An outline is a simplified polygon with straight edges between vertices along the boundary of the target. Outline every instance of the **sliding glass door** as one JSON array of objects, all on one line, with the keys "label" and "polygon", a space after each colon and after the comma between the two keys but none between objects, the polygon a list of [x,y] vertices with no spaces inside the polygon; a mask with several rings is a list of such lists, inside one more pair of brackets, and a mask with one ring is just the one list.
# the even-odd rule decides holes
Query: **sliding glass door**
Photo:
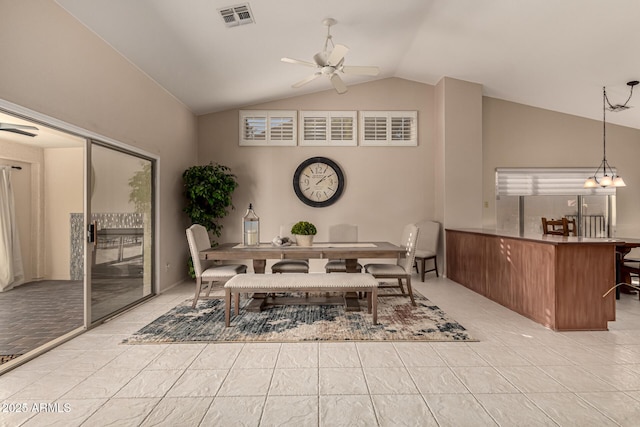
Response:
[{"label": "sliding glass door", "polygon": [[153,295],[153,255],[154,229],[153,225],[154,213],[154,161],[136,154],[92,141],[90,145],[89,195],[88,235],[90,270],[90,280],[89,323],[94,323],[121,311],[145,298]]}]

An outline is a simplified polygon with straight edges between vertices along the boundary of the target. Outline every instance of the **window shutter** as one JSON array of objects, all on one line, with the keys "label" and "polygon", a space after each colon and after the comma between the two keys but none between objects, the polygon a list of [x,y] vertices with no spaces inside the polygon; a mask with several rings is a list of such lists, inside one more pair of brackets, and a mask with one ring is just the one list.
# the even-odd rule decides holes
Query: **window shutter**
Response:
[{"label": "window shutter", "polygon": [[364,141],[387,141],[387,117],[365,117],[364,122]]},{"label": "window shutter", "polygon": [[273,141],[290,141],[294,140],[295,133],[294,122],[293,117],[270,116],[270,139]]},{"label": "window shutter", "polygon": [[353,117],[331,117],[331,141],[350,142],[356,143],[354,134],[355,120],[355,112]]},{"label": "window shutter", "polygon": [[391,117],[391,136],[393,141],[411,141],[414,137],[416,124],[414,119],[410,117],[405,117],[402,116],[398,117]]},{"label": "window shutter", "polygon": [[417,111],[360,111],[361,137],[360,144],[367,146],[413,146],[417,145]]},{"label": "window shutter", "polygon": [[353,146],[357,145],[356,132],[356,123],[357,115],[355,111],[300,111],[300,128],[299,132],[301,136],[300,145],[308,145],[319,146],[323,145],[338,146]]},{"label": "window shutter", "polygon": [[327,141],[327,117],[320,117],[313,115],[308,116],[303,116],[303,137],[304,141]]},{"label": "window shutter", "polygon": [[246,116],[241,123],[242,129],[242,139],[249,141],[266,141],[266,135],[267,126],[266,117]]},{"label": "window shutter", "polygon": [[239,122],[240,124],[240,137],[239,144],[245,146],[261,146],[259,145],[287,146],[296,145],[297,139],[296,131],[297,127],[297,111],[244,110],[240,112]]}]

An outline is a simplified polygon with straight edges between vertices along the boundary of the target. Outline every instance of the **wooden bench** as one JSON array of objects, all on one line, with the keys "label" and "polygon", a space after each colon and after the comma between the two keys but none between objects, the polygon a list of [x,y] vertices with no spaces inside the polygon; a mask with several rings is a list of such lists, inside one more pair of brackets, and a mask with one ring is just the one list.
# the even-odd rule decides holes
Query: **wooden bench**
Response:
[{"label": "wooden bench", "polygon": [[[225,320],[226,326],[230,326],[231,304],[232,294],[235,294],[235,314],[239,315],[239,307],[240,293],[299,292],[331,292],[344,293],[365,292],[367,296],[368,313],[373,314],[373,324],[377,324],[377,294],[378,282],[371,274],[347,273],[333,273],[329,274],[321,273],[292,273],[288,274],[243,274],[234,276],[225,283]],[[279,304],[308,304],[308,298],[290,298]],[[313,302],[317,304],[327,303],[336,304],[335,300],[322,299]],[[342,303],[344,303],[344,297],[342,297]]]}]

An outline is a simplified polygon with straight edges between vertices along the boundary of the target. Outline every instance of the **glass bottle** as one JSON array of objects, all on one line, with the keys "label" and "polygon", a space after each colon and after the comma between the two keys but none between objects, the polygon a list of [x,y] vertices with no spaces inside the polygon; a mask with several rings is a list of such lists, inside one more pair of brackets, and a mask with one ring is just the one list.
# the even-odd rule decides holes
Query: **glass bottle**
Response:
[{"label": "glass bottle", "polygon": [[255,213],[252,208],[252,204],[250,204],[243,219],[243,245],[248,246],[255,246],[259,245],[260,240],[259,235],[259,217]]}]

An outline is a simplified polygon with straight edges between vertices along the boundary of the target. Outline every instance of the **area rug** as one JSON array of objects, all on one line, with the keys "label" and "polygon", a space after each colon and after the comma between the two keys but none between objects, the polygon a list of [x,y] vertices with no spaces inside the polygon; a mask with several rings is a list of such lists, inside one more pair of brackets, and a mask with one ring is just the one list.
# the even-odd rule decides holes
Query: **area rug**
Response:
[{"label": "area rug", "polygon": [[10,355],[0,355],[0,365],[1,365],[8,362],[21,356],[23,354],[12,354]]},{"label": "area rug", "polygon": [[372,315],[367,313],[366,300],[360,300],[361,312],[345,312],[343,305],[293,305],[273,307],[260,312],[246,312],[243,307],[250,301],[246,299],[241,302],[240,316],[232,316],[231,326],[226,328],[224,322],[224,301],[220,299],[201,300],[195,309],[191,308],[192,299],[185,301],[124,340],[124,344],[239,342],[293,342],[316,341],[475,341],[459,323],[452,319],[425,297],[414,291],[417,306],[412,306],[408,297],[383,297],[378,299],[378,325],[372,325]]}]

